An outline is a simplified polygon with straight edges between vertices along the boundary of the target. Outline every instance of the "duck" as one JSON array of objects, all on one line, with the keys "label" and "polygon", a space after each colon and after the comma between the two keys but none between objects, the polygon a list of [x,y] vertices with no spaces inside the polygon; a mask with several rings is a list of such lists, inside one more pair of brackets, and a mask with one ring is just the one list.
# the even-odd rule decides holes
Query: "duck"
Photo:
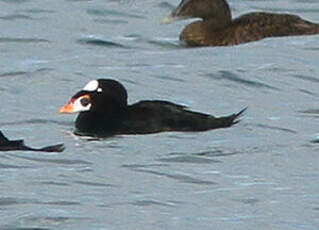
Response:
[{"label": "duck", "polygon": [[292,36],[303,35],[313,35],[319,33],[319,24],[305,20],[296,15],[261,12],[254,12],[245,14],[232,20],[231,10],[226,0],[182,0],[180,4],[173,10],[169,16],[163,19],[163,24],[168,24],[178,20],[182,20],[192,18],[199,18],[202,20],[197,20],[186,26],[180,35],[180,40],[184,41],[189,46],[232,46],[255,41],[270,37]]},{"label": "duck", "polygon": [[33,151],[40,152],[38,151],[45,152],[63,152],[65,148],[64,145],[65,144],[60,144],[48,146],[40,148],[33,148],[28,146],[24,144],[24,140],[23,139],[13,140],[9,140],[0,130],[0,151],[17,151],[21,150],[26,151]]},{"label": "duck", "polygon": [[129,105],[127,101],[128,96],[127,91],[121,83],[112,79],[99,79],[90,81],[63,106],[57,112],[64,114],[79,113],[75,121],[75,127],[74,134],[81,136],[102,137],[107,137],[117,135],[142,134],[148,134],[169,131],[205,131],[213,129],[224,128],[230,127],[239,122],[238,118],[246,109],[246,108],[237,113],[226,116],[218,117],[188,110],[185,106],[176,104],[172,102],[160,100],[145,100]]}]

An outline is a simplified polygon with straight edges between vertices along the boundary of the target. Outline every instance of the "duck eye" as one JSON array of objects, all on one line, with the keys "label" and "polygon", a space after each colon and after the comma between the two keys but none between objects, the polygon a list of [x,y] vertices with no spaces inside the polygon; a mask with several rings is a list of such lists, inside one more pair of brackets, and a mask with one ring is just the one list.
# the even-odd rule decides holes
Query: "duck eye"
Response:
[{"label": "duck eye", "polygon": [[84,107],[88,105],[89,103],[90,105],[90,99],[88,97],[84,97],[82,98],[81,98],[80,102],[83,107],[84,105]]}]

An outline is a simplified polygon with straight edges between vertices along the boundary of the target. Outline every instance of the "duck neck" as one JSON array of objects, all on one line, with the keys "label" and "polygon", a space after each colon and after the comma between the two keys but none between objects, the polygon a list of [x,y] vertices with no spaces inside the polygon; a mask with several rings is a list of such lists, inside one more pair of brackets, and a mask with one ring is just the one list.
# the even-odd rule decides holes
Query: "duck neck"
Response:
[{"label": "duck neck", "polygon": [[224,17],[220,19],[215,17],[213,18],[203,19],[205,20],[201,21],[201,26],[203,26],[206,30],[213,31],[219,30],[225,28],[231,24],[232,22],[231,17],[229,18]]},{"label": "duck neck", "polygon": [[232,17],[230,8],[227,2],[225,1],[218,1],[213,9],[210,14],[203,15],[202,19],[203,19],[202,23],[209,27],[211,30],[215,30],[226,27],[232,23]]},{"label": "duck neck", "polygon": [[186,26],[184,30],[182,32],[180,36],[180,39],[185,41],[191,45],[200,45],[208,39],[211,38],[214,33],[219,31],[231,25],[232,24],[232,20],[231,13],[228,7],[223,8],[220,12],[217,12],[211,16],[202,18],[202,20],[196,21]]},{"label": "duck neck", "polygon": [[103,137],[114,135],[120,127],[122,123],[125,118],[125,108],[121,109],[118,109],[104,113],[97,111],[81,112],[78,116],[75,123],[76,130],[76,134]]},{"label": "duck neck", "polygon": [[228,4],[225,0],[221,0],[217,1],[214,1],[210,3],[212,4],[210,8],[211,9],[210,13],[203,14],[202,17],[203,21],[201,22],[206,26],[210,28],[210,30],[217,30],[226,27],[232,23],[232,17],[230,8]]},{"label": "duck neck", "polygon": [[219,21],[214,18],[215,19],[209,19],[198,21],[196,21],[186,26],[182,32],[180,36],[180,39],[186,41],[189,45],[193,46],[197,46],[203,44],[213,37],[214,33],[219,31],[227,27],[231,24],[231,20],[223,21]]}]

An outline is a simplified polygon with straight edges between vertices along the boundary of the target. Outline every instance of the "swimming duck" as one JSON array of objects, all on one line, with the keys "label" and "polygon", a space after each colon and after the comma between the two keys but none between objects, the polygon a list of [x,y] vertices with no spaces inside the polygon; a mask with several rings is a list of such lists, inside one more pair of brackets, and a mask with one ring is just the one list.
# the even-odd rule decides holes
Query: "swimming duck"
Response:
[{"label": "swimming duck", "polygon": [[171,102],[158,100],[144,100],[131,105],[127,105],[127,92],[123,85],[116,80],[108,79],[91,80],[82,90],[75,94],[67,104],[60,108],[59,113],[71,113],[80,112],[75,122],[75,134],[80,135],[99,137],[106,137],[119,134],[147,134],[168,131],[203,131],[213,129],[229,127],[239,122],[237,118],[244,112],[244,109],[238,113],[222,117],[216,117],[206,114],[190,111],[184,106],[175,104]]},{"label": "swimming duck", "polygon": [[188,46],[228,46],[260,40],[267,37],[291,36],[300,35],[311,35],[319,33],[319,24],[313,23],[303,19],[296,15],[259,12],[249,13],[232,20],[231,12],[228,3],[224,0],[182,0],[175,10],[173,10],[170,16],[166,17],[163,21],[163,23],[170,23],[177,20],[192,18],[201,18],[202,20],[195,21],[185,27],[180,36],[180,40],[184,40]]},{"label": "swimming duck", "polygon": [[48,146],[41,148],[33,148],[25,145],[23,140],[10,140],[4,136],[2,132],[0,130],[0,151],[11,151],[22,150],[33,151],[52,152],[60,152],[64,151],[65,148],[63,144],[59,144],[50,146]]}]

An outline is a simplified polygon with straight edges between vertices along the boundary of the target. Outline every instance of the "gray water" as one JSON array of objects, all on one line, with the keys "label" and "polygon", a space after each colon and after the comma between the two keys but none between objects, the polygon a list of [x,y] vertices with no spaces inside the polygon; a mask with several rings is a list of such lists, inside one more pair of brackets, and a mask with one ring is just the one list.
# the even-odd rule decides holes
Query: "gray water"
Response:
[{"label": "gray water", "polygon": [[[318,120],[319,116],[319,36],[272,38],[233,47],[184,48],[178,40],[179,33],[188,21],[161,26],[161,21],[180,1],[76,0],[0,0],[0,86],[1,104],[0,129],[11,139],[25,138],[26,144],[35,147],[64,142],[66,149],[63,153],[0,152],[0,229],[133,229],[230,230],[319,230],[318,156],[319,144]],[[90,80],[98,78],[113,78],[124,84],[128,91],[130,104],[145,99],[162,99],[186,105],[192,110],[218,115],[228,115],[249,106],[240,123],[231,128],[197,133],[163,133],[148,135],[118,136],[102,140],[88,140],[72,135],[74,116],[57,114],[57,110]],[[279,1],[240,1],[230,0],[234,16],[253,11],[287,12],[299,15],[312,21],[319,22],[319,2],[295,0]]]}]

